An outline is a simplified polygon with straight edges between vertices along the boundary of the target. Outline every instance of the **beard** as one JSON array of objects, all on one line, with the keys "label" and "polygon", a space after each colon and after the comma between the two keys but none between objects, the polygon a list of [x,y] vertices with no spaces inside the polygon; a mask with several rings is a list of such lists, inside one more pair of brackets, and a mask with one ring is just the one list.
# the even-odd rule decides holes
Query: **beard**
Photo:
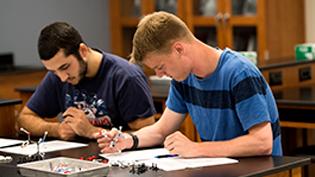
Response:
[{"label": "beard", "polygon": [[81,56],[78,58],[80,68],[79,71],[79,76],[78,74],[79,80],[80,80],[86,76],[87,70],[87,63],[83,60]]},{"label": "beard", "polygon": [[79,64],[79,72],[77,76],[70,77],[67,82],[73,85],[76,85],[86,76],[87,72],[87,68],[88,68],[87,64],[80,55],[76,57]]}]

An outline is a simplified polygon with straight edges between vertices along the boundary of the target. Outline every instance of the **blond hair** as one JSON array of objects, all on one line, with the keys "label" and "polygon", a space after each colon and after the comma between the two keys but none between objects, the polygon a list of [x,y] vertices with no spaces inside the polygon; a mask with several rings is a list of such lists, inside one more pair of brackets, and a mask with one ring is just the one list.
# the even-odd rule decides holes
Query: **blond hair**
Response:
[{"label": "blond hair", "polygon": [[170,47],[174,41],[179,39],[188,40],[188,41],[192,39],[193,35],[183,21],[174,15],[170,13],[164,12],[154,12],[154,13],[147,15],[139,22],[138,27],[134,35],[133,42],[133,47],[131,55],[131,59],[133,62],[142,63],[144,58],[148,53],[155,52],[165,52],[165,53],[170,51]]}]

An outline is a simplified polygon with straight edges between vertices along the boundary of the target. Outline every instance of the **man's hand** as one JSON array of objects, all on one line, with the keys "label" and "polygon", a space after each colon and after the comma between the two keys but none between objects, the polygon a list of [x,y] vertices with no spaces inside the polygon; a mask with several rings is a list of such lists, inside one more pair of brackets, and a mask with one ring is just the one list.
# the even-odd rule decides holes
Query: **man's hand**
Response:
[{"label": "man's hand", "polygon": [[176,131],[176,132],[166,137],[165,141],[164,142],[164,147],[168,150],[173,154],[177,154],[181,157],[198,157],[197,151],[198,152],[197,147],[198,149],[198,143],[194,142],[193,142],[180,132],[178,131]]},{"label": "man's hand", "polygon": [[98,128],[93,126],[86,117],[85,113],[81,110],[73,107],[69,107],[63,114],[65,124],[66,123],[70,126],[77,135],[89,138],[93,138],[94,135],[92,135],[98,131]]},{"label": "man's hand", "polygon": [[64,140],[68,140],[73,139],[76,135],[76,134],[70,126],[71,125],[69,125],[63,121],[63,122],[60,123],[58,127],[58,134],[60,138]]},{"label": "man's hand", "polygon": [[102,130],[102,133],[97,133],[94,135],[97,139],[98,145],[101,149],[101,152],[104,153],[120,152],[122,150],[126,149],[131,148],[131,147],[133,143],[132,137],[128,134],[126,133],[121,133],[123,134],[119,136],[118,134],[120,133],[117,129],[113,129],[110,131]]}]

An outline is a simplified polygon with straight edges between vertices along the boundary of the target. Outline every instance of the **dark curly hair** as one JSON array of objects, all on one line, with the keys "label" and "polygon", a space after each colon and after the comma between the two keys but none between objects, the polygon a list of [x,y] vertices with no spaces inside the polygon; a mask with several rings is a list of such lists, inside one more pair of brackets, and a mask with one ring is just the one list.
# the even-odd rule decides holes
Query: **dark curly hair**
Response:
[{"label": "dark curly hair", "polygon": [[65,50],[64,51],[65,56],[68,56],[72,54],[76,56],[77,58],[81,58],[80,54],[79,53],[79,49],[80,43],[84,43],[81,36],[77,30],[72,26],[67,23],[63,22],[55,22],[45,27],[41,30],[40,35],[38,41],[38,52],[41,60],[48,60],[55,56],[56,53],[61,49]]}]

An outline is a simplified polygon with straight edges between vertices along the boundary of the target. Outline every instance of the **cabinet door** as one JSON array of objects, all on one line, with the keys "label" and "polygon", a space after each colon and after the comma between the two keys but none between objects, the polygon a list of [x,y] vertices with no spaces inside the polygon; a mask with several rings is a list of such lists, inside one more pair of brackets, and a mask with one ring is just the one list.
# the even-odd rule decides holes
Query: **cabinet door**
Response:
[{"label": "cabinet door", "polygon": [[112,46],[112,52],[119,55],[123,57],[128,57],[131,51],[132,47],[132,42],[133,36],[140,18],[147,14],[151,13],[155,11],[167,11],[173,13],[178,16],[184,20],[184,0],[110,0],[110,10],[111,28],[112,40],[111,38]]},{"label": "cabinet door", "polygon": [[186,8],[187,14],[186,23],[198,39],[214,47],[224,48],[227,47],[237,51],[256,51],[259,57],[263,52],[265,47],[264,40],[265,42],[264,21],[264,0],[188,0]]},{"label": "cabinet door", "polygon": [[214,47],[218,46],[221,48],[225,47],[225,37],[223,31],[223,23],[222,25],[223,16],[222,11],[225,3],[221,0],[187,0],[186,9],[187,14],[186,15],[186,22],[188,26],[198,39]]},{"label": "cabinet door", "polygon": [[257,51],[257,21],[258,23],[257,16],[257,0],[226,0],[224,12],[224,17],[223,21],[225,29],[226,39],[226,44],[233,49],[239,51]]},{"label": "cabinet door", "polygon": [[257,52],[258,59],[258,64],[261,65],[264,57],[263,55],[265,50],[265,37],[264,24],[265,20],[264,17],[264,0],[225,0],[224,15],[223,21],[226,38],[226,46],[227,46],[237,51],[253,51]]},{"label": "cabinet door", "polygon": [[176,15],[182,19],[185,20],[184,17],[185,17],[184,10],[184,1],[186,0],[148,0],[144,0],[144,1],[149,4],[146,6],[150,7],[149,11],[148,11],[149,13],[154,11],[156,12],[160,11],[164,11],[175,14]]}]

